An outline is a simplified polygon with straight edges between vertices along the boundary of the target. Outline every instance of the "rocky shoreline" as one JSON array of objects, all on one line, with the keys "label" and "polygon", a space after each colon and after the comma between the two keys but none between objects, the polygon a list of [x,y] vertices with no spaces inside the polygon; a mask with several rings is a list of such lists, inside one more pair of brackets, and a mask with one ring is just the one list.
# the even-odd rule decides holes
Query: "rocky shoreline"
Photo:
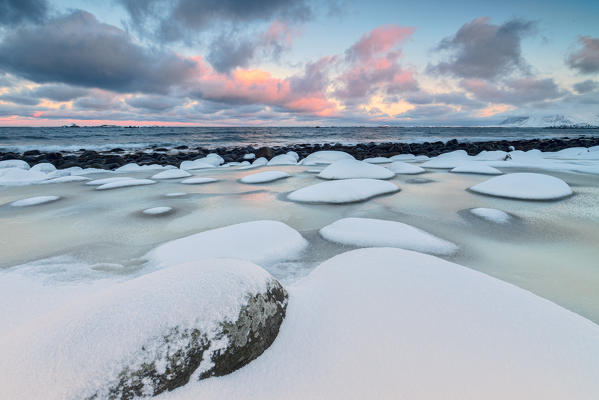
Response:
[{"label": "rocky shoreline", "polygon": [[302,158],[314,152],[324,150],[337,150],[346,152],[360,160],[372,157],[388,157],[399,154],[425,155],[430,157],[456,150],[464,150],[470,155],[475,155],[484,150],[488,151],[497,150],[510,151],[512,148],[525,151],[535,149],[547,152],[573,147],[589,147],[599,145],[599,137],[582,136],[575,138],[565,137],[557,139],[532,139],[473,142],[460,142],[455,139],[444,142],[403,143],[397,142],[375,143],[362,143],[353,145],[333,144],[294,144],[286,146],[260,147],[249,146],[209,148],[201,147],[191,148],[184,145],[169,149],[157,146],[132,152],[119,148],[103,151],[81,149],[75,152],[45,152],[37,150],[30,150],[22,153],[10,152],[0,152],[0,160],[19,159],[31,164],[50,163],[59,169],[74,167],[111,169],[115,169],[129,163],[136,163],[140,165],[158,164],[163,165],[179,165],[182,161],[191,160],[205,156],[210,153],[217,153],[227,162],[242,162],[245,154],[254,153],[258,157],[270,158],[293,150]]}]

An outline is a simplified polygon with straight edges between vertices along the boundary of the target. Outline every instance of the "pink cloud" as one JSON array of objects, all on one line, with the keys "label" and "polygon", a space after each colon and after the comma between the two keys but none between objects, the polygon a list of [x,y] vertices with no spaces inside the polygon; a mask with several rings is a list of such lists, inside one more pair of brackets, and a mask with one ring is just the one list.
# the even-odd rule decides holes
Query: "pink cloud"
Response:
[{"label": "pink cloud", "polygon": [[400,44],[414,32],[414,28],[410,27],[404,27],[396,25],[383,25],[363,35],[361,39],[352,46],[346,51],[346,55],[349,60],[353,60],[357,59],[362,60],[369,59],[378,54],[384,53],[389,51]]}]

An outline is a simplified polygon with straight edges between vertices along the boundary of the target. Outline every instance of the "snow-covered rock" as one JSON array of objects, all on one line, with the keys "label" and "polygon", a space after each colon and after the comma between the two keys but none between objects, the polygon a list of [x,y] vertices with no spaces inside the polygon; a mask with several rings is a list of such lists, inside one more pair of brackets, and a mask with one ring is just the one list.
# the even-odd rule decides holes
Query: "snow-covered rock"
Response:
[{"label": "snow-covered rock", "polygon": [[171,207],[165,206],[161,206],[159,207],[155,207],[146,209],[142,211],[143,214],[150,215],[160,215],[168,213],[169,213],[174,209]]},{"label": "snow-covered rock", "polygon": [[440,169],[451,169],[463,164],[468,161],[471,161],[471,157],[463,150],[457,150],[452,152],[444,153],[421,164],[421,167],[425,168]]},{"label": "snow-covered rock", "polygon": [[14,159],[8,159],[10,160],[6,160],[0,161],[0,169],[7,168],[17,168],[27,170],[31,169],[28,163],[22,160]]},{"label": "snow-covered rock", "polygon": [[68,175],[66,176],[62,176],[55,178],[50,179],[40,182],[41,184],[62,183],[80,182],[84,181],[88,181],[91,179],[89,178],[77,175]]},{"label": "snow-covered rock", "polygon": [[398,161],[393,161],[387,168],[395,174],[418,174],[426,172],[425,169],[415,165],[410,164],[406,162]]},{"label": "snow-covered rock", "polygon": [[269,161],[268,161],[267,165],[271,166],[282,165],[296,165],[297,163],[297,153],[290,154],[289,153],[285,154],[278,155],[274,157]]},{"label": "snow-covered rock", "polygon": [[262,356],[230,376],[191,384],[162,396],[160,400],[223,399],[249,400],[300,399],[354,400],[363,399],[474,399],[496,400],[513,399],[594,399],[599,391],[599,326],[576,314],[528,291],[474,270],[428,255],[400,249],[371,248],[351,251],[334,257],[317,267],[308,277],[289,287],[290,299],[284,323],[275,342]]},{"label": "snow-covered rock", "polygon": [[386,168],[363,161],[348,159],[344,159],[330,164],[323,171],[319,173],[318,177],[325,179],[345,179],[360,178],[383,179],[391,179],[395,174]]},{"label": "snow-covered rock", "polygon": [[243,156],[244,161],[245,160],[254,160],[256,157],[254,153],[248,153]]},{"label": "snow-covered rock", "polygon": [[327,240],[345,245],[364,247],[395,247],[439,255],[449,255],[455,253],[458,249],[456,245],[448,241],[439,238],[427,232],[401,222],[367,218],[343,218],[326,226],[319,231],[321,236]]},{"label": "snow-covered rock", "polygon": [[35,183],[38,183],[53,177],[50,175],[43,172],[29,169],[25,169],[17,167],[9,167],[0,169],[0,185],[12,186],[27,185]]},{"label": "snow-covered rock", "polygon": [[391,162],[400,161],[410,161],[415,159],[416,158],[415,155],[411,154],[399,154],[391,157],[390,158]]},{"label": "snow-covered rock", "polygon": [[511,218],[509,214],[501,210],[490,208],[474,208],[469,211],[474,215],[485,220],[492,222],[500,224],[505,224],[509,222]]},{"label": "snow-covered rock", "polygon": [[188,178],[181,181],[181,183],[186,184],[203,184],[216,182],[219,180],[218,179],[207,177],[191,177],[193,178]]},{"label": "snow-covered rock", "polygon": [[240,182],[248,184],[266,183],[286,178],[290,176],[288,173],[281,171],[265,171],[245,176],[239,180]]},{"label": "snow-covered rock", "polygon": [[381,164],[388,163],[392,162],[392,160],[386,157],[374,157],[370,158],[367,158],[362,161],[373,164]]},{"label": "snow-covered rock", "polygon": [[127,399],[139,396],[152,396],[186,384],[192,376],[194,380],[227,374],[238,369],[262,354],[276,338],[287,307],[287,294],[284,288],[262,268],[245,260],[213,259],[184,264],[151,273],[101,291],[41,318],[33,324],[4,336],[0,348],[2,352],[0,386],[0,399]]},{"label": "snow-covered rock", "polygon": [[486,165],[482,162],[466,162],[468,163],[461,164],[451,170],[452,173],[470,173],[474,174],[495,175],[499,175],[503,173],[501,171],[491,166]]},{"label": "snow-covered rock", "polygon": [[194,160],[192,161],[188,160],[181,162],[180,167],[180,169],[185,170],[206,169],[211,168],[215,168],[216,166],[212,163],[208,163],[204,161],[200,161],[204,159],[200,159],[198,160]]},{"label": "snow-covered rock", "polygon": [[10,203],[10,206],[17,207],[22,207],[38,205],[44,204],[56,201],[60,199],[60,196],[50,195],[45,196],[37,196],[15,201]]},{"label": "snow-covered rock", "polygon": [[163,267],[201,259],[219,257],[229,257],[242,259],[254,262],[261,265],[273,264],[280,261],[294,259],[307,247],[308,243],[297,231],[282,222],[266,220],[241,223],[206,231],[164,243],[148,253],[146,257],[151,264]]},{"label": "snow-covered rock", "polygon": [[86,182],[86,185],[95,186],[97,186],[105,184],[110,183],[121,181],[134,179],[135,178],[127,177],[110,177],[108,178],[102,178],[93,180]]},{"label": "snow-covered rock", "polygon": [[172,166],[167,166],[165,167],[157,164],[145,165],[139,165],[136,163],[129,163],[114,170],[115,173],[121,173],[140,172],[156,170],[174,168],[176,168]]},{"label": "snow-covered rock", "polygon": [[296,190],[288,195],[288,199],[298,202],[333,203],[335,204],[348,203],[366,200],[379,195],[394,193],[400,190],[396,185],[390,182],[376,179],[345,179],[318,183],[313,185]]},{"label": "snow-covered rock", "polygon": [[156,183],[155,181],[148,179],[125,179],[103,184],[97,187],[96,190],[106,190],[118,188],[138,186],[147,185]]},{"label": "snow-covered rock", "polygon": [[308,166],[320,164],[330,164],[336,161],[344,159],[354,159],[354,157],[346,152],[329,150],[322,151],[318,151],[310,154],[302,160],[301,164]]},{"label": "snow-covered rock", "polygon": [[185,178],[190,176],[192,175],[188,172],[184,170],[180,169],[170,169],[158,173],[152,176],[151,179],[155,179],[159,180],[164,179],[170,179]]},{"label": "snow-covered rock", "polygon": [[572,194],[572,190],[567,183],[560,179],[549,175],[534,173],[513,173],[492,178],[486,181],[471,187],[470,190],[478,193],[501,197],[528,200],[548,200],[566,197]]},{"label": "snow-covered rock", "polygon": [[480,153],[473,157],[473,160],[480,161],[501,161],[505,160],[508,154],[507,152],[499,150],[489,151],[484,150],[480,152]]},{"label": "snow-covered rock", "polygon": [[187,195],[187,193],[185,192],[173,192],[165,194],[166,197],[181,197]]},{"label": "snow-covered rock", "polygon": [[49,163],[40,163],[31,167],[31,171],[37,171],[48,174],[53,172],[56,171],[56,167],[53,164]]}]

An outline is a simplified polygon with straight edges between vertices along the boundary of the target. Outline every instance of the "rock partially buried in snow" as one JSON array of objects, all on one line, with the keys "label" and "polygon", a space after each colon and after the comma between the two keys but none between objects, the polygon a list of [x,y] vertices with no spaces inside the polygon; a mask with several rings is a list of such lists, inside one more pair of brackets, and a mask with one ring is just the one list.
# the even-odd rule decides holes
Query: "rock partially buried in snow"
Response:
[{"label": "rock partially buried in snow", "polygon": [[8,159],[10,160],[6,160],[0,161],[0,169],[5,168],[17,168],[27,170],[31,169],[28,163],[22,160],[14,159]]},{"label": "rock partially buried in snow", "polygon": [[192,175],[188,172],[184,170],[180,169],[170,169],[158,173],[152,176],[151,179],[155,179],[159,180],[162,179],[170,179],[185,178],[190,176]]},{"label": "rock partially buried in snow", "polygon": [[145,257],[151,264],[161,267],[207,258],[218,257],[231,257],[247,260],[263,265],[272,264],[280,261],[291,260],[299,256],[308,245],[307,241],[294,229],[281,222],[268,220],[240,223],[206,231],[164,243],[148,253]]},{"label": "rock partially buried in snow", "polygon": [[297,163],[297,154],[295,153],[291,154],[287,153],[288,154],[284,154],[278,155],[272,158],[272,159],[266,164],[270,166],[283,165],[296,165]]},{"label": "rock partially buried in snow", "polygon": [[344,218],[322,228],[319,232],[322,237],[330,241],[346,245],[365,247],[395,247],[439,255],[449,255],[455,253],[458,249],[456,245],[448,241],[439,238],[425,231],[400,222],[385,220],[365,218]]},{"label": "rock partially buried in snow", "polygon": [[572,190],[567,183],[560,179],[549,175],[534,173],[513,173],[492,178],[470,188],[471,191],[478,193],[500,197],[527,200],[550,200],[563,198],[572,194]]},{"label": "rock partially buried in snow", "polygon": [[248,184],[266,183],[286,178],[290,176],[288,173],[281,171],[267,171],[258,173],[246,176],[240,179],[240,182]]},{"label": "rock partially buried in snow", "polygon": [[90,179],[86,177],[75,175],[69,175],[67,176],[63,176],[46,180],[47,181],[40,182],[41,184],[62,183],[80,182],[85,181],[89,181]]},{"label": "rock partially buried in snow", "polygon": [[181,183],[186,184],[203,184],[217,182],[218,180],[214,178],[206,177],[195,177],[191,178],[188,178],[181,181]]},{"label": "rock partially buried in snow", "polygon": [[460,165],[450,170],[450,172],[455,173],[470,173],[474,174],[495,175],[499,175],[503,173],[501,171],[491,166],[486,165],[480,162],[469,162]]},{"label": "rock partially buried in snow", "polygon": [[490,208],[474,208],[470,210],[471,213],[480,218],[496,223],[501,224],[505,224],[509,222],[511,218],[509,214],[501,210]]},{"label": "rock partially buried in snow", "polygon": [[331,164],[318,174],[319,177],[325,179],[347,179],[360,178],[383,179],[389,179],[393,177],[394,173],[383,167],[371,164],[367,162],[348,159],[344,159]]},{"label": "rock partially buried in snow", "polygon": [[176,168],[171,166],[162,166],[157,164],[145,165],[139,165],[136,163],[130,163],[115,169],[116,170],[113,172],[120,173],[141,172],[146,171],[159,170],[163,169]]},{"label": "rock partially buried in snow", "polygon": [[24,199],[15,201],[9,204],[10,206],[17,207],[24,207],[44,204],[56,201],[61,198],[58,196],[51,195],[47,196],[38,196]]},{"label": "rock partially buried in snow", "polygon": [[187,195],[187,193],[185,192],[173,192],[165,194],[166,197],[181,197]]},{"label": "rock partially buried in snow", "polygon": [[418,174],[426,172],[423,168],[405,162],[399,161],[395,161],[390,164],[387,168],[391,171],[396,174]]},{"label": "rock partially buried in snow", "polygon": [[322,151],[319,151],[312,153],[302,160],[301,164],[309,166],[312,165],[324,164],[328,164],[344,159],[354,159],[353,156],[345,152],[339,151],[326,150]]},{"label": "rock partially buried in snow", "polygon": [[171,212],[174,208],[166,206],[162,206],[160,207],[155,207],[143,210],[143,214],[150,215],[163,215]]},{"label": "rock partially buried in snow", "polygon": [[186,384],[193,375],[198,379],[225,375],[238,369],[256,358],[268,348],[276,337],[285,314],[288,296],[284,288],[260,266],[241,260],[213,259],[179,265],[143,276],[109,288],[55,313],[45,316],[32,325],[3,338],[1,364],[3,373],[0,397],[7,399],[125,399],[153,396]]},{"label": "rock partially buried in snow", "polygon": [[381,164],[388,163],[392,162],[392,160],[386,157],[370,157],[372,158],[367,158],[362,161],[373,164]]},{"label": "rock partially buried in snow", "polygon": [[86,185],[94,186],[98,186],[103,185],[109,183],[134,179],[135,178],[127,177],[112,177],[108,178],[104,178],[93,180],[86,182]]},{"label": "rock partially buried in snow", "polygon": [[298,202],[327,203],[339,204],[363,201],[379,195],[394,193],[400,190],[396,185],[390,182],[374,179],[345,179],[319,183],[299,189],[291,193],[287,196],[289,200]]},{"label": "rock partially buried in snow", "polygon": [[97,187],[96,190],[106,190],[127,187],[140,186],[152,184],[156,183],[155,181],[147,179],[125,179],[103,184]]}]

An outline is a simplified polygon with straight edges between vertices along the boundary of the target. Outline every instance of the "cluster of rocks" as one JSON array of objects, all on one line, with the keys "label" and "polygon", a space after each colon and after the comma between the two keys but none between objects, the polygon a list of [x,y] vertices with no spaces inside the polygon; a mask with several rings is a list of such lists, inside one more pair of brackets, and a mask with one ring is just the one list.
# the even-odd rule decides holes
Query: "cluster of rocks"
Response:
[{"label": "cluster of rocks", "polygon": [[513,148],[525,151],[533,149],[544,151],[557,151],[571,147],[589,147],[599,145],[599,137],[582,136],[575,138],[530,139],[475,142],[460,142],[455,139],[445,142],[401,143],[397,142],[377,143],[372,142],[352,145],[334,144],[295,144],[286,146],[258,147],[251,146],[208,148],[201,147],[193,148],[184,145],[169,149],[161,147],[153,147],[143,151],[129,152],[119,148],[99,152],[85,149],[75,152],[42,152],[38,150],[32,150],[22,153],[0,152],[0,160],[21,159],[32,165],[47,162],[60,169],[72,167],[114,169],[129,163],[136,163],[140,165],[156,164],[165,165],[178,165],[183,161],[199,158],[213,152],[218,153],[226,162],[243,161],[244,154],[253,153],[258,157],[270,158],[294,150],[302,159],[311,153],[322,150],[337,150],[347,152],[359,160],[374,157],[388,157],[399,154],[425,155],[430,157],[456,150],[464,150],[470,155],[475,155],[484,150],[490,151],[495,150],[509,151]]}]

